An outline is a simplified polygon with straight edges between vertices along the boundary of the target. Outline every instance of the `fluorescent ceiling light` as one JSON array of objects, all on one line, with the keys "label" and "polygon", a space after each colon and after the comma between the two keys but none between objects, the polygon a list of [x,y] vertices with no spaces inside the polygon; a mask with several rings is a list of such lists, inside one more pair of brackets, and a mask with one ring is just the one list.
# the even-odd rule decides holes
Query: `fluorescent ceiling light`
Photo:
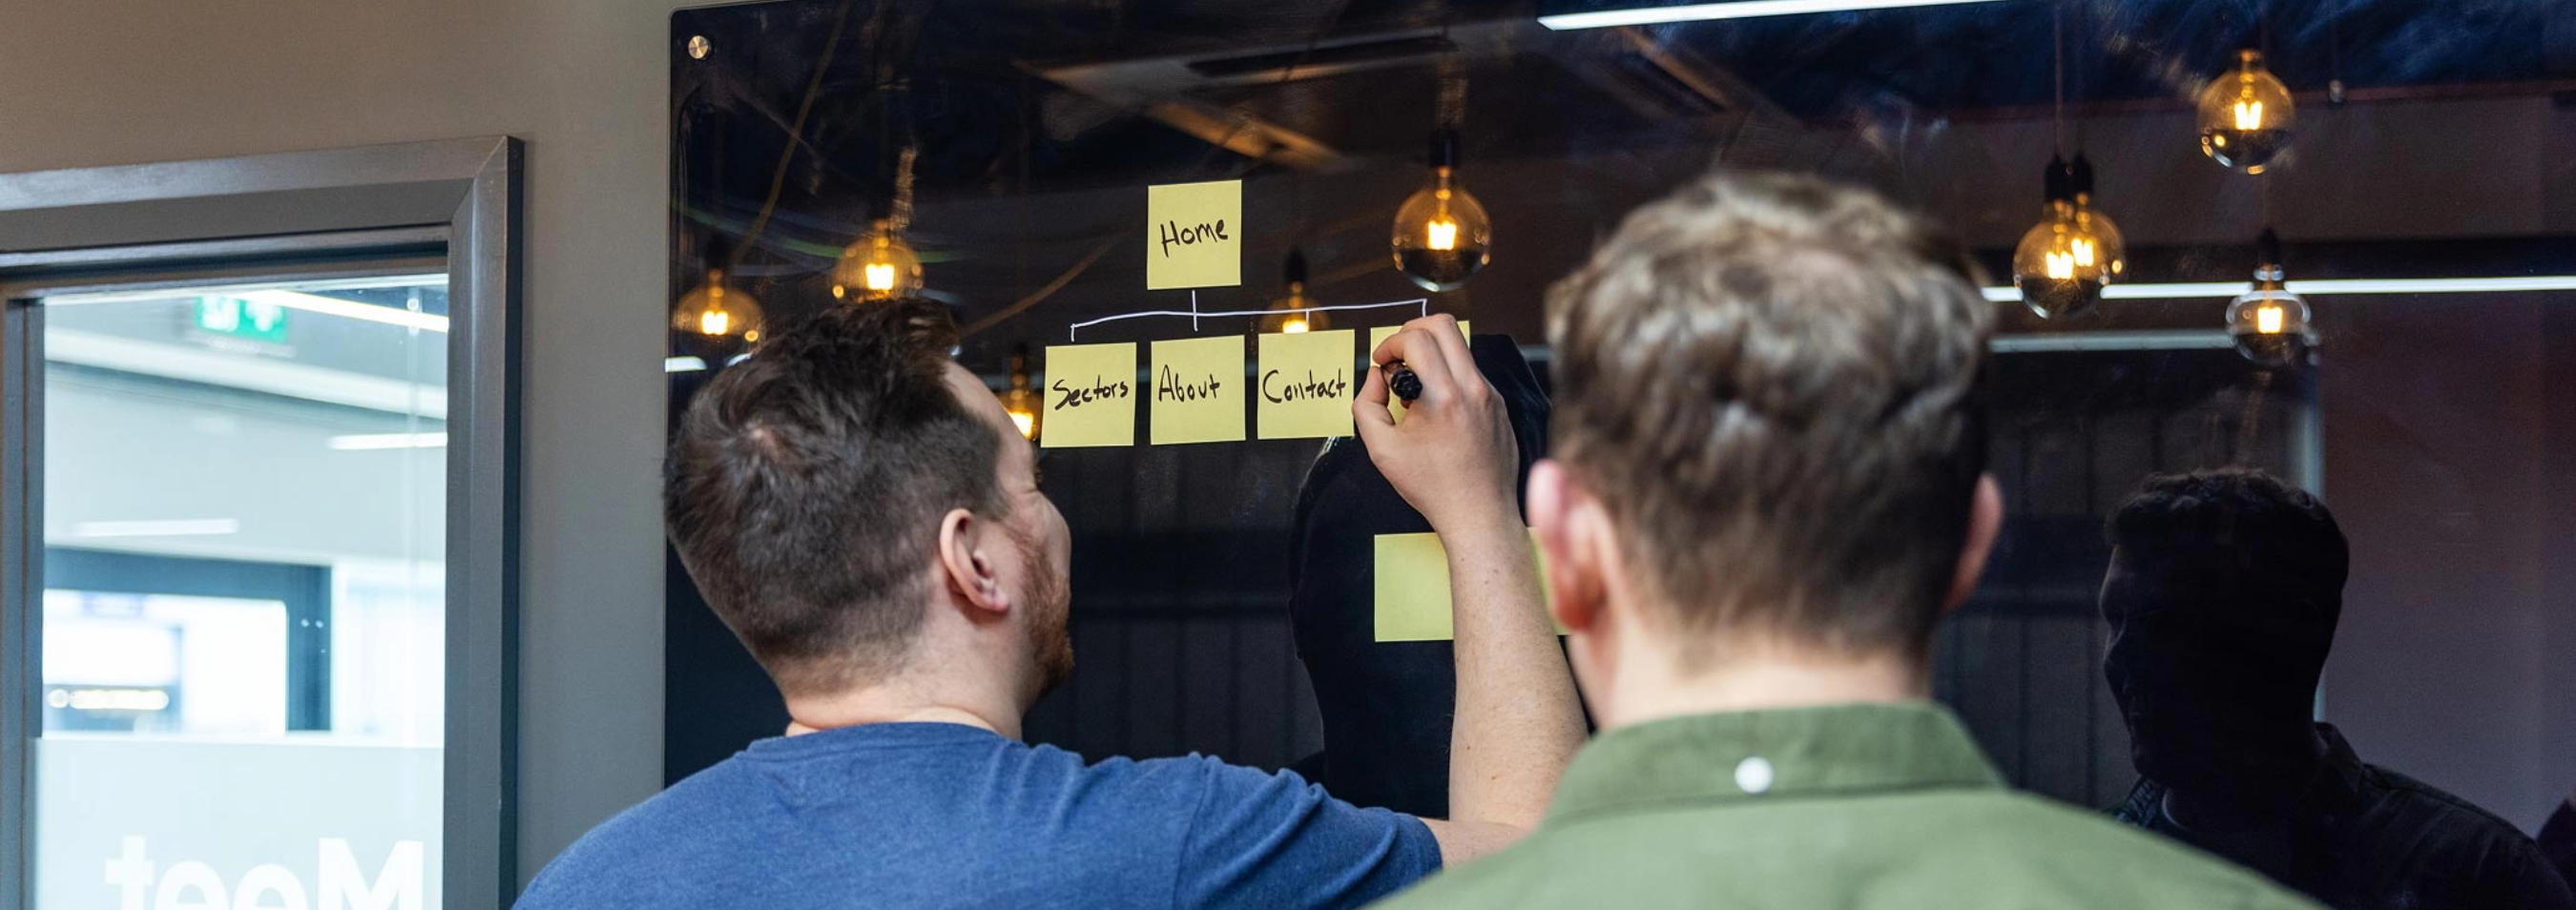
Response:
[{"label": "fluorescent ceiling light", "polygon": [[1732,2],[1712,2],[1686,5],[1603,10],[1540,16],[1537,21],[1551,30],[1565,30],[1817,13],[1871,10],[1991,2],[1996,0],[1736,0]]},{"label": "fluorescent ceiling light", "polygon": [[[2527,292],[2576,290],[2576,275],[2399,279],[2337,279],[2288,281],[2288,290],[2305,295],[2381,295]],[[2248,282],[2201,282],[2197,283],[2171,283],[2113,284],[2104,289],[2105,300],[2132,299],[2232,298],[2251,287]],[[2016,286],[1982,288],[1985,298],[1994,302],[2019,302],[2023,297]]]},{"label": "fluorescent ceiling light", "polygon": [[331,450],[345,451],[362,451],[429,448],[441,448],[447,446],[447,434],[443,432],[420,433],[353,434],[332,436],[326,442]]},{"label": "fluorescent ceiling light", "polygon": [[695,356],[674,356],[665,358],[665,373],[671,373],[701,371],[706,369],[707,365],[703,359]]},{"label": "fluorescent ceiling light", "polygon": [[140,520],[116,521],[88,521],[74,523],[73,536],[89,538],[227,535],[239,532],[239,523],[235,518],[210,519]]},{"label": "fluorescent ceiling light", "polygon": [[449,331],[450,321],[448,317],[287,290],[254,290],[235,295],[247,300],[269,303],[285,308],[444,333]]}]

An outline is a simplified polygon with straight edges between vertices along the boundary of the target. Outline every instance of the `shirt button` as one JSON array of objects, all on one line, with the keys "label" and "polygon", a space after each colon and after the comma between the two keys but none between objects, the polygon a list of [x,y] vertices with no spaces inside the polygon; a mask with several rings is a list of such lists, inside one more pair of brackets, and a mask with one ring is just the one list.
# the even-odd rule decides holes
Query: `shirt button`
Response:
[{"label": "shirt button", "polygon": [[1748,794],[1758,794],[1766,792],[1774,781],[1774,768],[1768,760],[1759,756],[1744,758],[1735,769],[1734,778],[1739,787]]}]

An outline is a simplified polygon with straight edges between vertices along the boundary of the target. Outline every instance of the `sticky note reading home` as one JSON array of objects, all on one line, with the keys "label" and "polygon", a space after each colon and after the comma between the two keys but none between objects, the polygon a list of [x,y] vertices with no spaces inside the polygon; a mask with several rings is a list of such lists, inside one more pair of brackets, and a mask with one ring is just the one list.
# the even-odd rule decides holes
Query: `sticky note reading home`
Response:
[{"label": "sticky note reading home", "polygon": [[1049,346],[1044,354],[1045,404],[1040,445],[1047,448],[1130,446],[1135,443],[1136,382],[1136,345],[1132,343]]},{"label": "sticky note reading home", "polygon": [[1260,439],[1349,436],[1355,431],[1350,405],[1356,391],[1353,331],[1343,330],[1294,334],[1267,334],[1259,336],[1259,374],[1255,397]]},{"label": "sticky note reading home", "polygon": [[1213,337],[1152,342],[1151,441],[1155,445],[1241,441],[1245,438],[1244,391],[1244,343],[1241,336],[1231,334]]},{"label": "sticky note reading home", "polygon": [[1153,290],[1240,286],[1243,229],[1241,181],[1148,186],[1147,289]]}]

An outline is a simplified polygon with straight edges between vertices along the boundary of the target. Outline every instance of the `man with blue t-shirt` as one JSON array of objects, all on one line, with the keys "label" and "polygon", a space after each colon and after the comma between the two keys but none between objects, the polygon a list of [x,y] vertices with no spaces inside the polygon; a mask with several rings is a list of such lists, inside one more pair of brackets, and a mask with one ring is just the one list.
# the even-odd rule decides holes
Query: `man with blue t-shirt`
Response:
[{"label": "man with blue t-shirt", "polygon": [[764,740],[602,824],[549,864],[518,907],[1350,907],[1387,895],[1450,863],[1499,849],[1532,828],[1583,730],[1571,679],[1540,601],[1535,559],[1514,503],[1515,444],[1502,404],[1478,373],[1449,317],[1416,320],[1377,349],[1376,361],[1403,360],[1425,386],[1401,425],[1390,419],[1382,371],[1372,370],[1352,409],[1373,460],[1441,536],[1451,560],[1458,688],[1447,821],[1352,807],[1290,773],[1266,773],[1200,757],[1096,762],[1019,740],[1024,710],[1070,671],[1067,524],[1038,489],[1033,453],[987,389],[949,357],[957,332],[939,303],[901,301],[830,307],[714,379],[692,402],[671,447],[665,505],[668,534],[710,604],[779,685],[793,723],[785,736]]}]

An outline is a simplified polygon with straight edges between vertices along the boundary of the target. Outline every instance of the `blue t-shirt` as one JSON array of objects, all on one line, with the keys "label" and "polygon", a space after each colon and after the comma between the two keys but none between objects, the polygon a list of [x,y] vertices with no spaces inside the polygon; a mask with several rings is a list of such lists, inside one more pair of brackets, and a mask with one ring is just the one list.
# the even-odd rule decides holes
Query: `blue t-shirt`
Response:
[{"label": "blue t-shirt", "polygon": [[763,741],[616,816],[582,838],[543,869],[516,905],[520,910],[737,907],[1266,908],[1352,908],[1402,888],[1437,870],[1440,851],[1428,828],[1416,817],[1343,803],[1291,773],[1265,773],[1198,756],[1089,764],[1068,751],[1021,743],[975,727],[935,722],[865,725]]}]

